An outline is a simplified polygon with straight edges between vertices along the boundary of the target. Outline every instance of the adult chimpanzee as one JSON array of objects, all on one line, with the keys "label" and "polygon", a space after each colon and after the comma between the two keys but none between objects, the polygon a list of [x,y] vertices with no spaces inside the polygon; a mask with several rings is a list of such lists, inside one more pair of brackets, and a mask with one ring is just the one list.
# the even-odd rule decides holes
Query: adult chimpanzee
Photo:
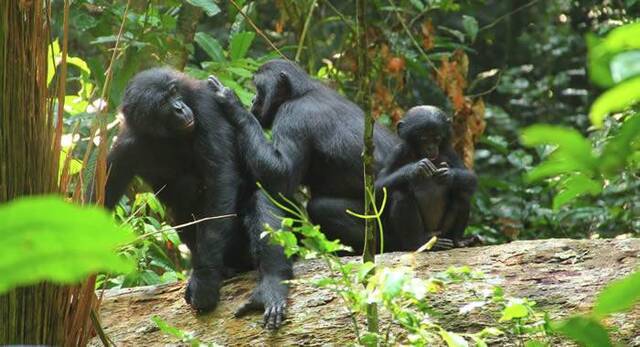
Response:
[{"label": "adult chimpanzee", "polygon": [[[312,79],[299,67],[291,62],[283,60],[273,60],[262,65],[253,77],[257,92],[251,111],[255,117],[245,110],[230,89],[224,87],[213,77],[209,78],[210,85],[217,94],[217,100],[225,110],[224,114],[237,129],[240,151],[247,154],[244,158],[251,171],[265,186],[270,192],[292,196],[301,184],[308,186],[311,196],[307,209],[312,220],[320,226],[329,239],[339,238],[344,243],[358,249],[362,249],[363,239],[361,229],[351,233],[352,228],[343,228],[358,222],[357,218],[347,215],[345,209],[361,210],[364,196],[362,166],[364,115],[360,108],[331,89]],[[384,127],[376,126],[374,134],[375,152],[375,162],[380,163],[397,142],[397,137]],[[262,126],[272,128],[272,142],[268,141],[264,136]]]},{"label": "adult chimpanzee", "polygon": [[123,127],[108,157],[108,175],[104,205],[112,210],[135,174],[140,176],[158,192],[158,198],[169,207],[176,222],[181,224],[202,218],[237,213],[238,217],[208,220],[181,230],[179,236],[192,252],[193,271],[186,289],[185,300],[199,311],[208,311],[215,307],[219,299],[219,291],[223,278],[223,269],[233,268],[242,269],[251,266],[251,255],[259,271],[259,282],[248,303],[239,309],[237,315],[264,306],[264,324],[270,328],[278,327],[283,319],[288,288],[282,281],[292,278],[292,268],[282,249],[259,237],[265,222],[277,227],[278,221],[274,219],[274,208],[255,186],[255,180],[240,160],[233,128],[221,114],[212,92],[203,81],[194,80],[176,71],[165,69],[151,69],[137,74],[126,88],[122,106],[124,117]]},{"label": "adult chimpanzee", "polygon": [[410,109],[397,126],[399,136],[403,140],[389,157],[376,182],[376,189],[387,187],[389,195],[389,205],[385,220],[385,231],[394,235],[394,242],[401,242],[395,248],[401,250],[414,250],[424,243],[434,234],[442,238],[439,242],[440,247],[465,245],[462,237],[468,222],[470,207],[470,199],[476,188],[477,179],[474,173],[466,168],[453,149],[450,138],[452,132],[450,122],[444,112],[434,106],[418,106]]}]

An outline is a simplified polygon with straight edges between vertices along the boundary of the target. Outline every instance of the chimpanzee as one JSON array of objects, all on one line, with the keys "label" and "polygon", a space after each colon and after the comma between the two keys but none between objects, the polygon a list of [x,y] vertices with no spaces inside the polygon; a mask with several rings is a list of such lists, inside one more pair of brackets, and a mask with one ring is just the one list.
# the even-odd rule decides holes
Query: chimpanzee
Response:
[{"label": "chimpanzee", "polygon": [[[169,207],[176,222],[180,224],[203,218],[236,213],[237,217],[207,220],[179,231],[180,238],[192,252],[193,271],[186,289],[185,300],[198,311],[211,311],[218,303],[224,268],[247,269],[253,260],[259,271],[259,282],[248,303],[238,309],[237,316],[251,310],[264,307],[264,325],[270,328],[279,327],[284,316],[288,287],[282,281],[292,278],[292,266],[281,248],[260,237],[264,222],[276,227],[279,223],[274,216],[280,213],[255,186],[255,180],[248,169],[242,165],[233,127],[222,115],[206,82],[192,79],[179,72],[164,68],[155,68],[138,73],[126,88],[122,105],[124,125],[108,156],[108,176],[106,184],[105,206],[112,210],[135,174],[140,176],[158,192],[158,198]],[[89,196],[95,191],[91,187]]]},{"label": "chimpanzee", "polygon": [[436,107],[430,106],[418,106],[410,109],[397,125],[398,133],[402,141],[388,158],[376,181],[376,189],[388,188],[389,204],[385,219],[385,231],[395,236],[392,242],[400,242],[394,247],[398,250],[415,250],[435,235],[439,236],[439,244],[442,249],[448,246],[466,246],[462,237],[468,222],[470,209],[470,200],[477,186],[476,174],[466,168],[453,149],[451,142],[451,125],[445,113]]},{"label": "chimpanzee", "polygon": [[[284,60],[272,60],[261,66],[254,76],[254,81],[257,91],[251,110],[254,117],[244,109],[231,90],[222,86],[215,77],[209,77],[210,87],[215,91],[225,117],[236,127],[241,152],[247,154],[244,158],[251,171],[268,191],[291,197],[301,184],[308,187],[311,197],[307,205],[307,210],[313,222],[319,224],[329,239],[338,239],[356,249],[362,249],[363,241],[362,231],[343,227],[359,223],[357,218],[346,214],[346,209],[362,210],[364,196],[362,155],[363,147],[364,113],[359,107],[323,84],[312,79],[297,64]],[[374,158],[378,170],[383,159],[398,142],[398,138],[386,128],[376,125],[374,136],[375,151]],[[266,140],[261,126],[272,128],[272,141]]]}]

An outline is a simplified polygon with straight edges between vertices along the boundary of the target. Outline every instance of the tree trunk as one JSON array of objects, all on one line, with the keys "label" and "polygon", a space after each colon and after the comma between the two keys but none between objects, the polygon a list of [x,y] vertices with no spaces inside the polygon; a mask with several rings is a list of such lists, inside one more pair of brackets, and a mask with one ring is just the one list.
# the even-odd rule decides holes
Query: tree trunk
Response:
[{"label": "tree trunk", "polygon": [[[55,131],[56,127],[47,87],[48,62],[53,58],[46,55],[50,37],[50,4],[49,0],[1,0],[0,5],[0,204],[24,195],[49,194],[58,192],[58,164],[59,136]],[[61,345],[79,345],[86,344],[90,322],[88,318],[93,296],[94,283],[90,281],[83,286],[61,286],[45,283],[15,289],[0,297],[0,344]]]},{"label": "tree trunk", "polygon": [[[157,315],[169,324],[188,332],[192,332],[199,341],[232,346],[249,345],[344,345],[355,342],[350,317],[341,300],[328,290],[315,288],[302,284],[292,285],[287,324],[276,333],[265,332],[261,326],[261,313],[239,319],[233,317],[233,310],[246,300],[255,283],[255,273],[248,273],[226,281],[221,293],[220,306],[210,315],[196,316],[183,300],[184,282],[158,286],[106,291],[100,314],[107,334],[118,345],[150,346],[179,343],[178,339],[159,331],[150,318]],[[499,279],[507,297],[525,297],[537,302],[535,310],[548,312],[553,319],[589,309],[597,292],[608,282],[629,273],[640,265],[640,240],[584,240],[553,239],[534,241],[519,241],[504,245],[458,249],[445,252],[432,252],[420,254],[416,257],[416,271],[425,278],[453,266],[468,265],[485,273],[493,282]],[[445,328],[457,332],[477,332],[488,326],[499,327],[499,313],[490,305],[466,314],[460,313],[460,308],[469,302],[478,301],[478,287],[466,284],[448,284],[443,291],[430,297],[431,304],[443,315],[436,320]],[[640,306],[628,313],[614,315],[608,322],[614,329],[613,336],[624,346],[640,345]],[[296,278],[304,278],[329,275],[321,261],[299,261],[295,267]],[[504,335],[491,342],[498,346],[515,345],[522,342],[513,336]],[[376,257],[385,265],[392,266],[400,262],[401,252]],[[555,340],[553,346],[569,344]],[[386,327],[384,319],[380,319],[381,326]],[[349,261],[359,261],[359,258],[351,257]],[[99,341],[93,340],[93,345],[100,345]]]}]

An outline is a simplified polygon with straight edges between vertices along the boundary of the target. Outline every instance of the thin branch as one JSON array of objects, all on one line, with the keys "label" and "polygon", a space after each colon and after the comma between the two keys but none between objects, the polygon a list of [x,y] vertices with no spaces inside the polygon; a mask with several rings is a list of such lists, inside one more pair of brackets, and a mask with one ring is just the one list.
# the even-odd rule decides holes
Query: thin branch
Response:
[{"label": "thin branch", "polygon": [[174,226],[170,226],[151,232],[143,234],[138,237],[134,240],[122,246],[124,247],[132,245],[142,240],[143,240],[149,236],[169,231],[173,229],[177,229],[181,228],[200,223],[205,221],[212,220],[228,218],[233,217],[237,217],[237,214],[230,214],[222,215],[218,216],[206,217],[186,223]]},{"label": "thin branch", "polygon": [[533,0],[528,3],[523,5],[516,9],[497,18],[492,22],[489,24],[484,26],[478,30],[479,32],[490,28],[494,26],[498,23],[505,18],[510,16],[522,10],[531,6],[540,1],[541,0]]},{"label": "thin branch", "polygon": [[300,39],[294,61],[299,61],[300,56],[302,52],[302,50],[308,29],[312,15],[317,3],[317,0],[313,0],[313,1],[309,9],[307,17],[304,24]]},{"label": "thin branch", "polygon": [[392,5],[394,13],[396,14],[398,20],[403,28],[405,32],[412,42],[415,47],[431,67],[435,72],[436,74],[440,75],[439,71],[433,62],[422,48],[411,32],[409,28],[402,17],[398,8],[393,0],[387,0]]},{"label": "thin branch", "polygon": [[467,95],[467,97],[472,98],[480,97],[488,94],[494,91],[498,86],[501,80],[503,70],[501,69],[498,74],[498,75],[497,79],[495,83],[492,87],[485,91],[481,92],[475,94]]},{"label": "thin branch", "polygon": [[235,0],[229,0],[232,4],[247,21],[260,36],[270,45],[272,49],[278,53],[283,59],[288,60],[289,60],[275,45],[266,35],[253,21],[242,9],[236,2]]},{"label": "thin branch", "polygon": [[330,0],[324,0],[324,1],[330,9],[338,15],[344,23],[348,26],[351,31],[355,33],[356,29],[354,28],[353,23],[330,2]]}]

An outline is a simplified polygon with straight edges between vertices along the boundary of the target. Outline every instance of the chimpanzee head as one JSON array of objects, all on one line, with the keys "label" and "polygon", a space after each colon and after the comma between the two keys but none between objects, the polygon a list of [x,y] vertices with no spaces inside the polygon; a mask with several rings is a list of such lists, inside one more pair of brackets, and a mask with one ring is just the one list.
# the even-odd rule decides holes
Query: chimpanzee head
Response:
[{"label": "chimpanzee head", "polygon": [[154,68],[138,73],[128,85],[125,91],[121,108],[128,128],[138,134],[156,137],[172,137],[181,136],[192,132],[195,124],[194,113],[184,100],[184,96],[188,94],[187,87],[187,77],[176,71],[165,68]]},{"label": "chimpanzee head", "polygon": [[401,138],[409,143],[416,156],[421,158],[425,157],[433,161],[438,160],[442,149],[449,144],[452,131],[450,121],[446,114],[437,107],[424,105],[411,108],[397,125],[398,134]]},{"label": "chimpanzee head", "polygon": [[256,87],[256,95],[252,104],[251,111],[258,119],[264,128],[270,126],[280,106],[287,101],[301,96],[313,88],[313,83],[311,79],[299,66],[292,62],[280,59],[276,59],[263,64],[255,74],[253,80]]}]

